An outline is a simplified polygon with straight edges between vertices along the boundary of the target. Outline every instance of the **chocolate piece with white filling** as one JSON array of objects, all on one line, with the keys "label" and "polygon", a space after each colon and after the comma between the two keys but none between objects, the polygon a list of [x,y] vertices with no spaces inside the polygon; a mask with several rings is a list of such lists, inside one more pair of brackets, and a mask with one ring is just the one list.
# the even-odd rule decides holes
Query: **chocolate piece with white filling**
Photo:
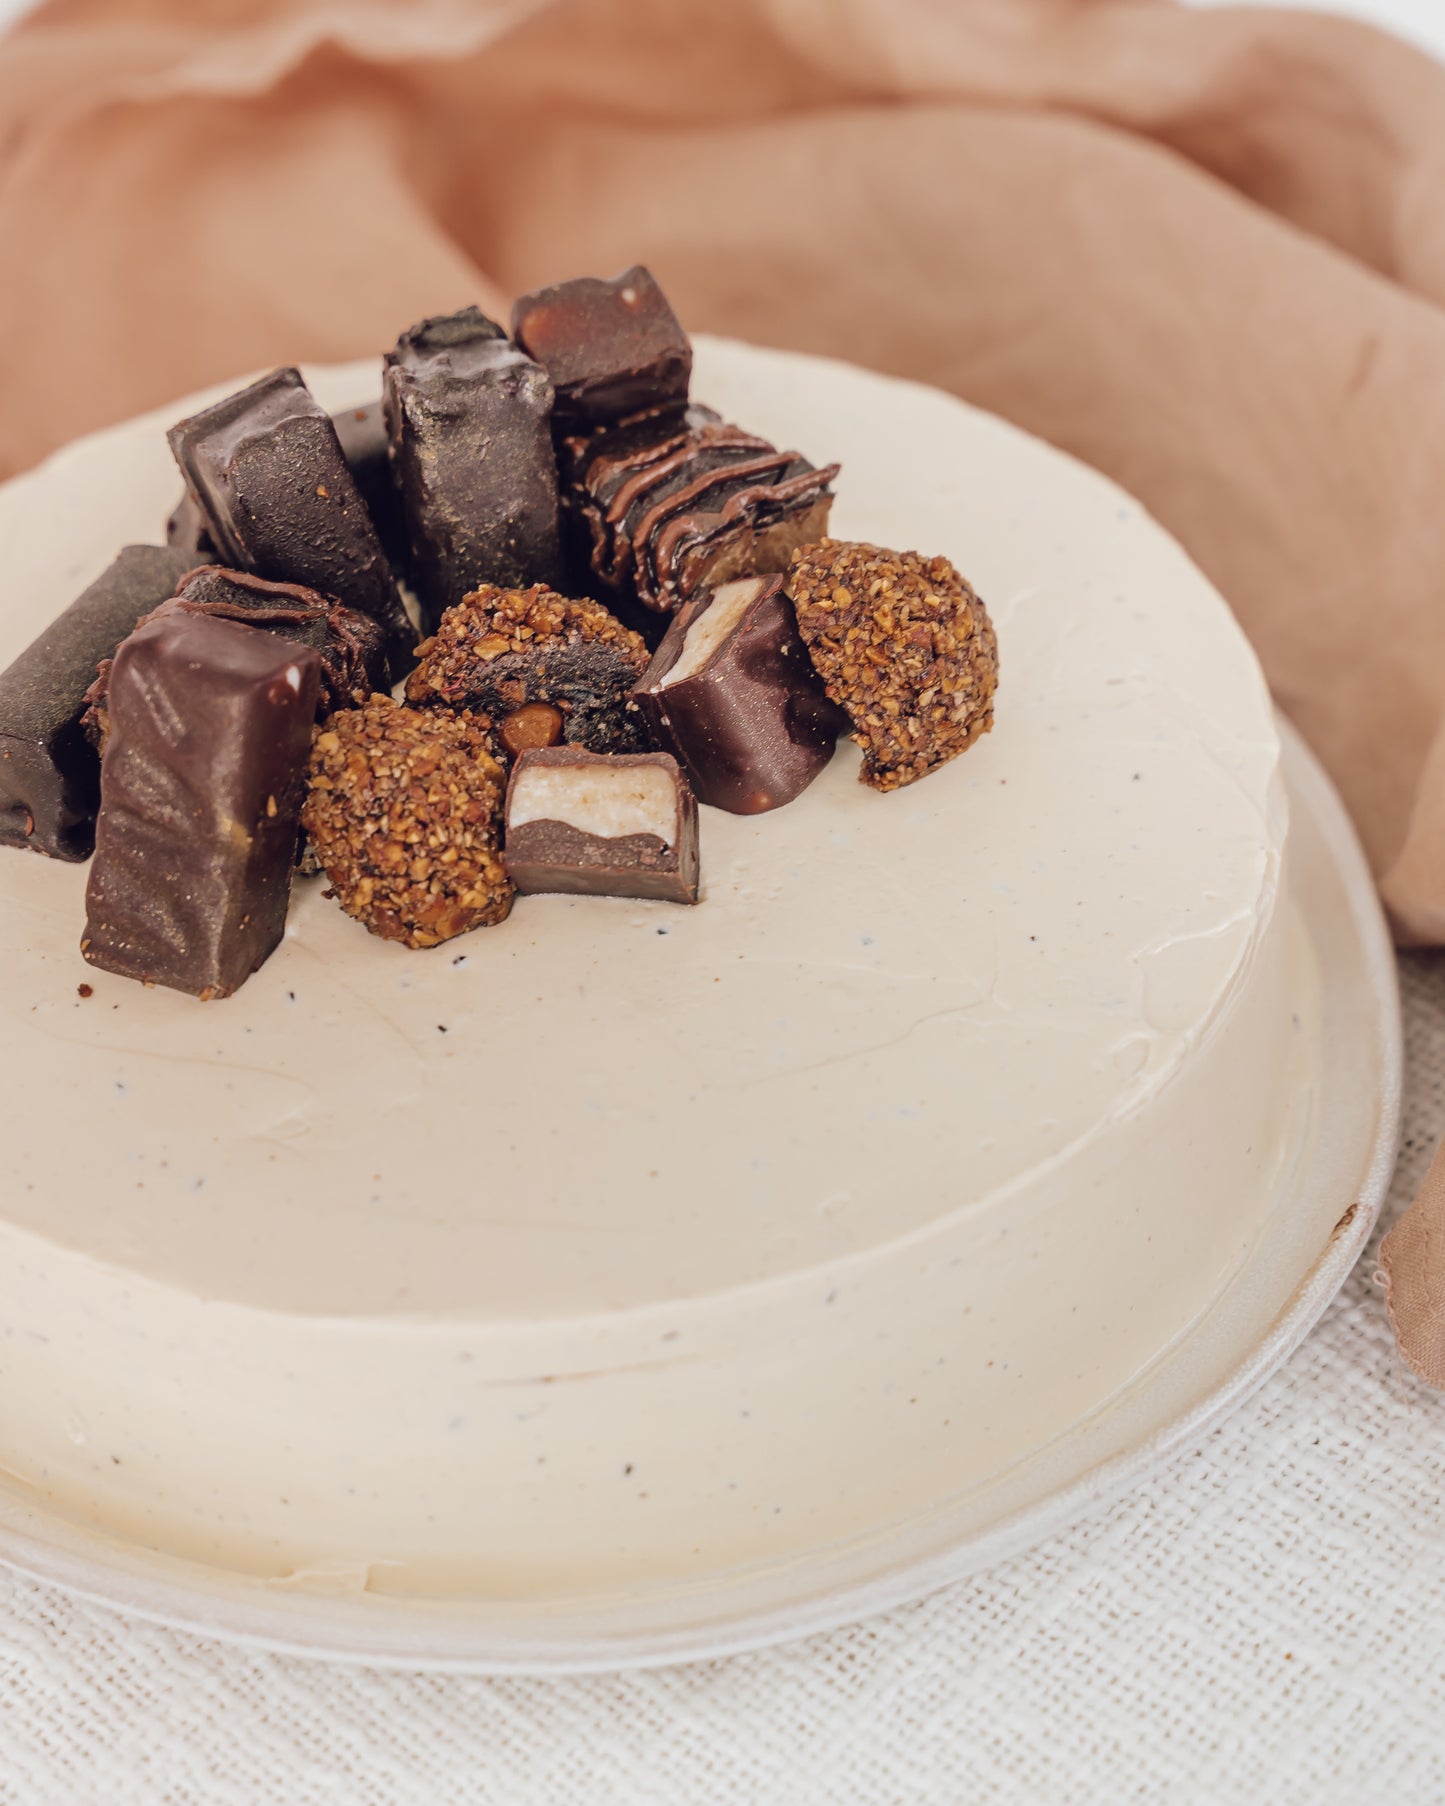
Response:
[{"label": "chocolate piece with white filling", "polygon": [[133,633],[116,654],[109,691],[110,730],[102,773],[103,800],[87,894],[88,918],[81,951],[90,963],[114,973],[211,999],[230,995],[267,959],[284,930],[320,673],[317,652],[231,622],[176,611]]},{"label": "chocolate piece with white filling", "polygon": [[686,405],[693,357],[689,341],[658,283],[644,266],[633,266],[614,279],[581,278],[547,287],[520,297],[512,311],[512,334],[523,350],[546,369],[555,389],[555,416],[560,423],[607,424],[644,410],[668,408],[680,413]]},{"label": "chocolate piece with white filling", "polygon": [[425,320],[404,333],[385,359],[383,404],[393,463],[409,531],[411,577],[428,626],[482,583],[519,587],[560,582],[557,479],[551,432],[553,389],[544,369],[511,344],[500,327],[473,306],[453,315]]},{"label": "chocolate piece with white filling", "polygon": [[549,705],[561,715],[559,739],[600,752],[631,752],[648,744],[641,715],[627,704],[630,692],[648,666],[648,653],[643,641],[594,600],[565,598],[542,586],[512,591],[485,584],[444,615],[435,635],[423,643],[405,693],[410,704],[482,712],[498,724],[502,745],[510,751],[519,734],[535,745],[541,717],[508,731],[509,717],[534,705]]},{"label": "chocolate piece with white filling", "polygon": [[680,418],[664,410],[622,421],[615,428],[565,435],[560,446],[573,548],[605,595],[666,615],[703,590],[738,577],[783,570],[795,548],[825,533],[838,465],[816,468],[803,457],[721,421],[709,410],[693,406]]},{"label": "chocolate piece with white filling", "polygon": [[396,657],[410,651],[416,640],[377,531],[345,459],[332,418],[315,401],[295,368],[282,368],[171,428],[168,438],[222,564],[274,581],[297,583],[331,596],[380,623]]},{"label": "chocolate piece with white filling", "polygon": [[0,675],[0,844],[28,849],[74,863],[91,856],[100,797],[100,759],[82,727],[89,689],[100,663],[110,658],[140,619],[164,600],[193,561],[183,549],[136,545],[124,548],[110,566]]},{"label": "chocolate piece with white filling", "polygon": [[506,797],[504,854],[509,875],[520,894],[560,893],[631,898],[693,904],[698,900],[699,863],[697,804],[675,760],[666,753],[600,756],[573,747],[523,752],[513,769]]},{"label": "chocolate piece with white filling", "polygon": [[738,815],[772,810],[794,799],[827,766],[847,719],[828,698],[801,641],[794,614],[778,576],[739,578],[686,605],[675,617],[634,696],[658,743],[676,755],[699,801]]},{"label": "chocolate piece with white filling", "polygon": [[409,561],[406,528],[399,491],[391,463],[388,436],[381,399],[335,412],[332,416],[341,449],[394,571],[405,570]]}]

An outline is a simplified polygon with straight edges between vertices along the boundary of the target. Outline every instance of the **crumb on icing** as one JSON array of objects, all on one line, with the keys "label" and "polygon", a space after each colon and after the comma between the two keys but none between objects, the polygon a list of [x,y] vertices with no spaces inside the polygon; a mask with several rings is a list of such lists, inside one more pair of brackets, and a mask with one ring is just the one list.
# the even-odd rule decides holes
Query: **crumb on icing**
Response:
[{"label": "crumb on icing", "polygon": [[465,714],[410,710],[377,695],[360,708],[334,713],[314,735],[303,824],[342,908],[377,935],[418,948],[430,947],[475,928],[504,920],[514,897],[498,848],[505,779],[484,720]]},{"label": "crumb on icing", "polygon": [[848,713],[864,756],[860,779],[883,792],[911,783],[958,755],[992,726],[998,663],[996,637],[984,603],[946,558],[894,551],[859,542],[825,540],[795,551],[786,581],[802,637],[831,699]]}]

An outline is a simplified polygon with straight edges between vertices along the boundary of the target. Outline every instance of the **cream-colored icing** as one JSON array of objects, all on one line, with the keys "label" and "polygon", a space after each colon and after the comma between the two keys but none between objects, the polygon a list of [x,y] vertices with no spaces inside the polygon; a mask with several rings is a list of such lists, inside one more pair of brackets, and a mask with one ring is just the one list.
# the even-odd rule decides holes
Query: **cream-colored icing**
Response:
[{"label": "cream-colored icing", "polygon": [[[305,1585],[563,1595],[781,1558],[974,1488],[1115,1395],[1214,1298],[1248,1251],[1306,1128],[1313,1057],[1312,983],[1282,884],[1286,821],[1268,698],[1253,658],[1219,597],[1137,505],[1092,472],[940,394],[826,363],[701,341],[694,389],[731,419],[844,466],[833,530],[952,555],[993,608],[1003,661],[996,731],[952,767],[887,798],[860,787],[850,746],[794,806],[756,817],[702,810],[703,905],[693,911],[616,899],[522,898],[508,923],[423,954],[375,941],[303,880],[284,947],[234,1000],[207,1006],[87,970],[79,960],[83,871],[0,854],[0,1075],[10,1159],[0,1220],[0,1467],[62,1509],[157,1546]],[[19,648],[126,540],[154,534],[177,489],[161,431],[190,402],[86,442],[0,492],[0,660]],[[366,398],[374,368],[313,373],[328,406]]]}]

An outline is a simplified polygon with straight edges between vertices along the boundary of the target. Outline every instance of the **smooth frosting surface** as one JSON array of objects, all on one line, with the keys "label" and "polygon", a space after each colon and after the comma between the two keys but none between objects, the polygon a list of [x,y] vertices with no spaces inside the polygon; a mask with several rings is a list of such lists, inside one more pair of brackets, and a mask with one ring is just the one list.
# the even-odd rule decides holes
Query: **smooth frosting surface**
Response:
[{"label": "smooth frosting surface", "polygon": [[[261,1573],[344,1573],[360,1584],[576,1589],[775,1556],[811,1537],[844,1535],[979,1480],[1110,1396],[1214,1297],[1241,1259],[1305,1130],[1311,1053],[1308,970],[1281,897],[1286,819],[1269,700],[1250,651],[1208,582],[1127,496],[1067,459],[941,394],[827,363],[701,340],[693,391],[728,417],[820,462],[843,459],[833,532],[950,555],[993,611],[1002,661],[996,730],[954,765],[889,797],[859,786],[852,747],[791,807],[753,818],[702,810],[702,906],[523,897],[507,923],[420,954],[374,940],[302,880],[284,947],[235,999],[210,1006],[87,971],[78,957],[84,873],[25,855],[0,858],[0,1080],[15,1130],[0,1226],[0,1321],[28,1343],[0,1405],[0,1467],[124,1533]],[[177,489],[161,430],[183,405],[74,448],[1,492],[0,660],[15,652],[125,540],[157,534]],[[367,399],[380,378],[363,366],[311,374],[328,408]]]}]

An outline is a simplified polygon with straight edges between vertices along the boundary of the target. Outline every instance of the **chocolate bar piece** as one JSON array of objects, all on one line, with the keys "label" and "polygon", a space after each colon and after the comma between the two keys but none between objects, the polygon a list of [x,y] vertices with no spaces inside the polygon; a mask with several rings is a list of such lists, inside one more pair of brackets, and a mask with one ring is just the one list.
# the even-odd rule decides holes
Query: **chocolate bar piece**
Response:
[{"label": "chocolate bar piece", "polygon": [[657,282],[646,268],[637,264],[613,279],[581,278],[547,287],[520,297],[512,311],[512,334],[524,351],[546,369],[555,390],[555,416],[560,423],[611,423],[644,410],[670,409],[680,413],[687,403],[692,361],[690,342]]},{"label": "chocolate bar piece", "polygon": [[132,634],[115,656],[109,695],[111,726],[102,772],[103,799],[87,896],[88,920],[81,950],[91,965],[208,999],[231,995],[265,960],[282,939],[320,675],[317,652],[228,621],[180,611],[156,620]]},{"label": "chocolate bar piece", "polygon": [[827,765],[847,718],[827,697],[804,647],[780,576],[739,578],[687,604],[678,612],[634,695],[657,743],[674,753],[699,801],[739,815],[772,810],[794,799]]},{"label": "chocolate bar piece", "polygon": [[297,370],[283,367],[170,429],[169,441],[222,563],[276,581],[300,584],[340,599],[345,605],[376,620],[386,632],[395,656],[406,654],[417,642],[375,527],[343,455],[333,419],[315,402]]},{"label": "chocolate bar piece", "polygon": [[[246,573],[206,564],[187,573],[174,595],[140,621],[137,627],[181,610],[258,628],[317,651],[321,661],[318,716],[353,705],[376,692],[389,690],[393,681],[385,636],[377,622],[303,586],[273,583]],[[90,690],[85,726],[93,742],[103,751],[108,725],[106,702],[111,660],[103,661]]]},{"label": "chocolate bar piece", "polygon": [[332,417],[343,454],[394,571],[404,570],[408,563],[407,535],[400,494],[392,469],[386,425],[381,400],[337,411]]},{"label": "chocolate bar piece", "polygon": [[193,561],[180,549],[136,545],[124,548],[107,570],[0,675],[0,845],[22,847],[67,861],[82,861],[91,855],[100,796],[100,760],[82,728],[88,689],[102,660],[109,659],[139,619],[163,601]]},{"label": "chocolate bar piece", "polygon": [[825,533],[838,464],[819,469],[795,452],[780,452],[767,441],[721,421],[709,410],[691,407],[684,417],[654,412],[619,423],[615,428],[566,435],[561,442],[571,537],[602,593],[665,615],[701,591],[738,577],[782,570],[796,547]]},{"label": "chocolate bar piece", "polygon": [[190,553],[197,563],[209,562],[217,556],[216,549],[210,538],[200,505],[187,489],[167,519],[166,534],[167,544]]},{"label": "chocolate bar piece", "polygon": [[613,896],[691,904],[698,901],[699,864],[697,804],[675,760],[669,754],[599,755],[576,748],[560,747],[523,753],[514,767],[507,792],[504,849],[508,873],[520,894],[557,893]]},{"label": "chocolate bar piece", "polygon": [[509,342],[502,329],[473,306],[453,315],[425,320],[405,333],[385,359],[383,403],[393,462],[409,530],[410,572],[428,627],[483,582],[514,588],[560,582],[557,482],[550,421],[554,390],[544,370]]},{"label": "chocolate bar piece", "polygon": [[494,719],[509,751],[517,731],[508,731],[509,717],[534,705],[549,704],[561,715],[561,740],[601,752],[626,752],[645,748],[646,738],[640,713],[628,706],[629,694],[648,666],[645,643],[595,601],[567,599],[540,585],[526,590],[502,590],[486,584],[444,615],[435,635],[422,645],[405,693],[412,704],[478,711]]}]

